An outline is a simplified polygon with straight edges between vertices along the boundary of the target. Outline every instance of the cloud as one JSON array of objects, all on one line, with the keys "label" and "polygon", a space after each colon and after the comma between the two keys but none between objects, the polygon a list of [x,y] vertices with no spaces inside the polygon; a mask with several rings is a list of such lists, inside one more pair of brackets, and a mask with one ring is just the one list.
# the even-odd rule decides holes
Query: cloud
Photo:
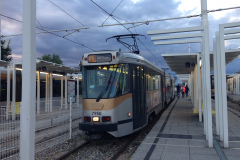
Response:
[{"label": "cloud", "polygon": [[[141,42],[138,43],[141,55],[158,65],[165,66],[166,64],[160,55],[163,53],[183,53],[187,51],[187,45],[174,45],[154,46],[151,40],[151,36],[147,35],[147,31],[152,30],[198,26],[201,25],[201,18],[192,18],[169,21],[164,21],[145,24],[135,28],[131,28],[129,32],[126,28],[134,26],[132,24],[123,26],[103,27],[97,27],[102,24],[113,24],[137,21],[142,21],[178,17],[183,15],[198,14],[201,12],[199,0],[171,0],[162,2],[154,0],[141,0],[123,1],[114,12],[115,20],[104,12],[112,13],[121,0],[111,1],[113,0],[93,0],[100,6],[106,11],[104,11],[90,1],[68,0],[50,0],[79,21],[78,22],[47,0],[37,0],[37,27],[43,26],[45,30],[80,28],[84,26],[91,28],[89,29],[80,31],[66,37],[74,43],[60,37],[71,32],[54,33],[60,36],[58,37],[52,34],[41,34],[37,35],[37,57],[40,57],[44,54],[57,54],[62,58],[64,65],[77,66],[79,61],[84,53],[91,52],[94,50],[117,50],[120,48],[124,51],[129,51],[113,39],[110,39],[107,43],[105,40],[109,37],[116,35],[135,33],[145,35],[147,39],[140,37]],[[239,21],[240,10],[235,10],[209,13],[210,35],[210,46],[212,49],[212,38],[217,30],[220,23],[225,23]],[[2,1],[2,14],[22,21],[22,1],[14,0]],[[2,17],[2,34],[8,35],[12,34],[21,33],[22,27],[21,23]],[[239,6],[239,2],[235,0],[221,1],[208,0],[208,9],[215,9],[235,6]],[[10,45],[15,56],[22,56],[22,36],[18,37],[12,37]],[[192,44],[192,49],[196,51],[200,50],[199,45]],[[36,31],[42,31],[38,29]]]}]

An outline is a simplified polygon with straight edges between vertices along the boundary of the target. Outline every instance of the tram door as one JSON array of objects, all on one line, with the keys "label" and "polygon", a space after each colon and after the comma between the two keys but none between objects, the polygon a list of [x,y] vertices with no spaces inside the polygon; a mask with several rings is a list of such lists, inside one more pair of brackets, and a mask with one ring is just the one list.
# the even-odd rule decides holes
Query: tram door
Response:
[{"label": "tram door", "polygon": [[142,66],[133,66],[133,129],[136,129],[146,124],[146,115],[145,100],[146,102],[145,93],[145,85],[144,80],[145,82],[144,74],[144,70]]}]

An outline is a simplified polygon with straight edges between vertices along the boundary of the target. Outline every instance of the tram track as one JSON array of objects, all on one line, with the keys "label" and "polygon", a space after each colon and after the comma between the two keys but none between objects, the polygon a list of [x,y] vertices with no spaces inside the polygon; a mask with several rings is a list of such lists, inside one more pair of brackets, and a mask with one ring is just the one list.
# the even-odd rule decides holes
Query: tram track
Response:
[{"label": "tram track", "polygon": [[91,141],[85,141],[85,142],[71,150],[67,152],[61,156],[56,159],[57,160],[62,160],[66,158],[70,155],[77,151],[78,150],[82,148],[91,143]]},{"label": "tram track", "polygon": [[[168,107],[169,105],[163,109],[159,114],[155,116],[153,120],[141,130],[130,135],[120,138],[109,140],[98,140],[90,141],[92,142],[87,141],[74,148],[56,159],[56,160],[71,159],[95,159],[90,157],[95,157],[96,160],[97,156],[101,155],[103,157],[98,157],[98,158],[103,159],[107,159],[116,160],[124,155],[124,153],[132,147],[132,144],[140,144],[143,139],[144,139],[146,134],[149,133],[156,123],[157,123],[161,116]],[[100,154],[88,153],[83,153],[88,150],[93,150],[97,153],[101,152]],[[100,145],[103,148],[107,148],[106,150],[102,149],[99,148]],[[116,147],[116,146],[120,146],[121,147]],[[107,156],[110,155],[112,156]]]}]

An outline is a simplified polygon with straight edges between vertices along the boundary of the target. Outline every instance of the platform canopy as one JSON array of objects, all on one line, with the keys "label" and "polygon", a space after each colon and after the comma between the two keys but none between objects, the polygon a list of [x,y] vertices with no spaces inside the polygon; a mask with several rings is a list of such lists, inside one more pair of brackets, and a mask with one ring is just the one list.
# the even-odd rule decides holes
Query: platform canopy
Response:
[{"label": "platform canopy", "polygon": [[190,74],[178,74],[178,78],[184,83],[187,83],[190,77]]},{"label": "platform canopy", "polygon": [[[60,74],[73,73],[78,73],[80,72],[79,68],[73,68],[66,66],[50,62],[42,60],[37,59],[36,62],[36,71],[40,71],[44,72]],[[18,64],[16,64],[16,68],[18,68],[22,69],[22,64],[20,63]]]},{"label": "platform canopy", "polygon": [[4,61],[5,60],[0,60],[0,67],[6,67],[10,65],[10,62]]},{"label": "platform canopy", "polygon": [[[197,65],[197,55],[199,54],[200,56],[200,53],[173,53],[175,54],[162,54],[161,56],[163,57],[170,68],[171,70],[177,74],[191,74],[191,70],[192,72],[194,70],[194,66]],[[232,61],[240,55],[240,49],[236,49],[238,50],[226,50],[225,54],[226,56],[226,64],[227,64]],[[210,69],[213,70],[213,52],[210,52]]]}]

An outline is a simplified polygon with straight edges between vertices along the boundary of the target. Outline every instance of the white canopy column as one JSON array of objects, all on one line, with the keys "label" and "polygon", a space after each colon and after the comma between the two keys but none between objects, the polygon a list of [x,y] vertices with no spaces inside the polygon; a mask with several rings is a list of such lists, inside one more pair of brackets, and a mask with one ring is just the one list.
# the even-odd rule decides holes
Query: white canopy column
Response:
[{"label": "white canopy column", "polygon": [[52,73],[50,73],[50,93],[49,97],[50,103],[50,112],[54,111],[53,110],[52,108],[53,108],[52,102],[53,94],[53,84]]},{"label": "white canopy column", "polygon": [[201,71],[200,66],[201,68],[200,64],[201,66],[200,62],[201,64],[200,56],[201,55],[197,54],[197,82],[198,86],[196,87],[198,87],[197,91],[198,89],[197,95],[198,99],[199,115],[199,122],[202,122],[202,98],[201,91],[202,93],[201,88],[202,88],[201,83]]},{"label": "white canopy column", "polygon": [[20,136],[20,160],[31,160],[35,159],[35,137],[36,105],[36,0],[23,0],[23,27],[22,25],[23,31],[23,59],[22,82],[22,103],[20,119],[20,125],[21,129]]},{"label": "white canopy column", "polygon": [[12,84],[12,120],[16,120],[16,107],[15,103],[16,99],[16,67],[14,63],[13,65],[13,69]]},{"label": "white canopy column", "polygon": [[61,111],[63,108],[63,76],[61,76]]},{"label": "white canopy column", "polygon": [[45,112],[48,112],[48,74],[46,74],[45,87]]},{"label": "white canopy column", "polygon": [[205,86],[204,84],[203,88],[205,91],[205,95],[204,99],[207,113],[206,111],[207,123],[207,135],[208,143],[209,147],[213,147],[213,140],[212,121],[212,112],[211,99],[211,95],[210,76],[210,65],[209,46],[209,29],[207,7],[207,0],[201,0],[201,16],[202,14],[201,24],[204,28],[204,33],[203,31],[204,36],[203,37],[203,42],[205,43],[202,43],[203,48],[203,52],[202,52],[204,59],[204,76],[202,76],[206,79],[202,79],[205,81]]},{"label": "white canopy column", "polygon": [[219,70],[218,72],[219,68],[218,69],[219,65],[218,56],[219,51],[217,49],[217,45],[216,38],[213,38],[213,47],[214,59],[213,57],[214,61],[214,83],[215,87],[214,85],[215,94],[214,92],[215,96],[214,94],[215,100],[215,111],[216,127],[216,135],[220,135],[220,126],[219,121],[220,123],[219,117],[220,119],[219,114],[220,116],[219,112],[219,107],[222,104],[219,104],[219,93],[220,95],[219,90],[220,86],[219,85],[219,74],[218,76]]},{"label": "white canopy column", "polygon": [[79,108],[79,74],[77,74],[77,105]]},{"label": "white canopy column", "polygon": [[37,71],[37,115],[41,114],[40,113],[40,71]]},{"label": "white canopy column", "polygon": [[10,75],[11,73],[10,66],[7,66],[7,99],[6,114],[6,120],[10,119],[9,118],[9,114],[10,104]]},{"label": "white canopy column", "polygon": [[65,109],[69,108],[68,107],[67,100],[68,100],[67,91],[67,75],[65,75]]}]

